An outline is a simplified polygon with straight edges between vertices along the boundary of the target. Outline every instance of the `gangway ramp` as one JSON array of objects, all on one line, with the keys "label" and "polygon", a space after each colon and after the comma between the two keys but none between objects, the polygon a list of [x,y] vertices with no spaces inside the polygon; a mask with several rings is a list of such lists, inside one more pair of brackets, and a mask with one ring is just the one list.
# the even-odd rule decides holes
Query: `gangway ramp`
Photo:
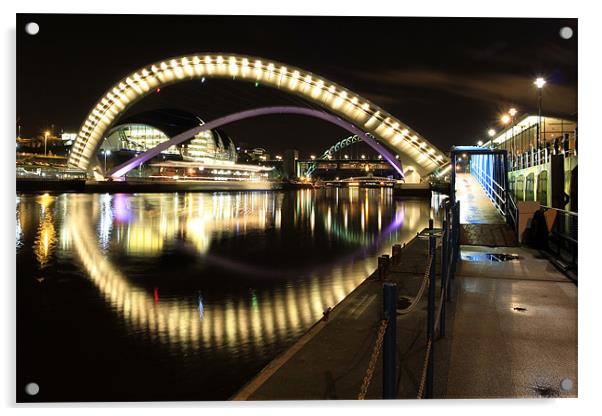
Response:
[{"label": "gangway ramp", "polygon": [[504,217],[489,198],[482,187],[472,174],[465,173],[459,173],[456,177],[456,199],[461,201],[460,218],[461,227],[460,230],[460,244],[465,245],[475,245],[499,247],[502,246],[515,246],[518,244],[516,234],[506,222]]}]

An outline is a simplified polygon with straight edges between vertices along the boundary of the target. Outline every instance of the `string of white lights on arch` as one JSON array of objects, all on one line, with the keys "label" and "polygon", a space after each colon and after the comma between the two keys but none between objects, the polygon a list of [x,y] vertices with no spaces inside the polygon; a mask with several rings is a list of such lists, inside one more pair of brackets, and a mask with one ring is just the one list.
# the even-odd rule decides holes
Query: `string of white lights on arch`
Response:
[{"label": "string of white lights on arch", "polygon": [[69,165],[87,170],[95,152],[110,127],[129,107],[157,89],[168,85],[189,80],[208,78],[225,78],[260,83],[299,96],[320,107],[341,117],[370,134],[380,141],[396,151],[404,165],[412,166],[423,176],[444,165],[448,160],[447,156],[408,126],[368,100],[337,84],[304,70],[255,57],[240,55],[216,54],[201,54],[183,56],[152,64],[132,73],[110,88],[101,98],[90,112],[82,125],[72,148],[69,158]]}]

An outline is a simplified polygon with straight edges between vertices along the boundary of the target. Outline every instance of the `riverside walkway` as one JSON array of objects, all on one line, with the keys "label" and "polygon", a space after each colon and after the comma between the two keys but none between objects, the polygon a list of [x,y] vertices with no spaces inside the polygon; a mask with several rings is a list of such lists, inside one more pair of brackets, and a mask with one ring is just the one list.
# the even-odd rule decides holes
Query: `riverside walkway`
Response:
[{"label": "riverside walkway", "polygon": [[[577,397],[577,286],[535,250],[517,246],[515,239],[509,237],[502,217],[485,194],[476,180],[470,174],[458,174],[456,196],[461,202],[460,260],[457,267],[451,313],[453,317],[447,338],[440,341],[440,348],[446,351],[446,359],[436,377],[436,386],[440,387],[435,397],[448,398],[557,397]],[[562,380],[570,389],[560,389]]]},{"label": "riverside walkway", "polygon": [[[454,278],[449,285],[450,294],[444,319],[446,331],[442,338],[437,331],[433,344],[434,375],[433,398],[476,398],[577,397],[577,287],[535,250],[518,246],[504,220],[471,176],[459,175],[457,197],[460,202],[460,253]],[[381,358],[370,368],[370,362],[382,316],[382,282],[376,273],[364,282],[290,348],[274,360],[234,396],[232,400],[300,400],[357,399],[366,377],[373,371],[365,399],[381,399],[383,394],[383,371]],[[426,348],[427,299],[426,292],[411,312],[396,318],[396,398],[413,400],[422,394]],[[428,241],[417,236],[402,249],[400,262],[393,262],[385,278],[386,282],[396,283],[401,310],[416,296],[423,281],[428,254]],[[436,251],[435,290],[440,293],[440,247]],[[438,294],[434,306],[439,309],[441,299]]]},{"label": "riverside walkway", "polygon": [[[367,370],[382,312],[382,283],[375,273],[346,298],[331,312],[327,321],[322,320],[289,349],[279,356],[231,399],[235,400],[298,400],[357,399]],[[423,297],[413,313],[399,316],[397,320],[397,350],[400,379],[398,398],[416,398],[424,360],[426,317],[426,297]],[[428,241],[414,237],[404,248],[401,255],[402,265],[392,266],[386,280],[398,284],[399,296],[415,297],[423,278],[428,250]],[[366,395],[367,399],[382,399],[382,359],[378,359],[374,374]]]}]

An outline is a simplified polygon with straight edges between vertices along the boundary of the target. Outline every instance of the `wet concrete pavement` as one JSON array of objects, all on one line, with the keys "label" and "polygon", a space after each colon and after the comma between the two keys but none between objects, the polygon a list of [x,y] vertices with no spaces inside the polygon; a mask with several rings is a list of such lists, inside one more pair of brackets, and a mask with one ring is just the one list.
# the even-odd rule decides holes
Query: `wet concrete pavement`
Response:
[{"label": "wet concrete pavement", "polygon": [[[449,352],[445,371],[439,372],[437,379],[440,386],[446,386],[439,391],[440,397],[451,398],[557,397],[577,397],[577,287],[535,251],[520,247],[470,247],[464,246],[461,253],[465,259],[459,262],[456,278],[453,319],[447,339],[441,342],[440,348]],[[466,258],[478,259],[479,253],[518,253],[518,261],[501,262],[482,260],[473,261]],[[569,391],[563,391],[559,386],[563,379],[572,380],[573,388]]]}]

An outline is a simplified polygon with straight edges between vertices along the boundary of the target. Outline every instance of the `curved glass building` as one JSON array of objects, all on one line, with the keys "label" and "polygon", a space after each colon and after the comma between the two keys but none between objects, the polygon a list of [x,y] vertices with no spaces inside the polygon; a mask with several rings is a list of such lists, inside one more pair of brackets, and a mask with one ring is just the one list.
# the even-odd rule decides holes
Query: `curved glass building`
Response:
[{"label": "curved glass building", "polygon": [[[177,146],[171,146],[162,152],[162,158],[156,158],[141,172],[134,173],[134,175],[152,178],[159,180],[192,181],[262,181],[267,179],[272,168],[254,165],[237,164],[237,152],[233,141],[221,128],[199,133],[189,140]],[[128,117],[112,128],[100,148],[100,155],[119,153],[126,160],[132,156],[127,154],[147,151],[183,132],[203,124],[202,120],[192,114],[179,110],[151,110]]]},{"label": "curved glass building", "polygon": [[[178,110],[153,110],[141,113],[125,119],[110,130],[100,149],[104,151],[108,150],[112,152],[119,151],[144,152],[153,148],[178,134],[202,124],[202,120],[190,113]],[[221,128],[199,133],[195,137],[179,146],[172,146],[161,153],[165,155],[180,155],[184,161],[189,161],[211,163],[216,161],[234,163],[236,162],[236,148],[231,138]]]}]

